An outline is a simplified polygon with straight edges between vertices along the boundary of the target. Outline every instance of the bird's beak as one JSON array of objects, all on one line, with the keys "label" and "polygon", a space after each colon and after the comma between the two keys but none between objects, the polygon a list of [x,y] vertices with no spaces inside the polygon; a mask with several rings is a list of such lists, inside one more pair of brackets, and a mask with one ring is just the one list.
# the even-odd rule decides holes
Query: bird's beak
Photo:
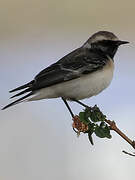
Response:
[{"label": "bird's beak", "polygon": [[129,43],[128,41],[124,41],[118,40],[117,43],[118,46]]}]

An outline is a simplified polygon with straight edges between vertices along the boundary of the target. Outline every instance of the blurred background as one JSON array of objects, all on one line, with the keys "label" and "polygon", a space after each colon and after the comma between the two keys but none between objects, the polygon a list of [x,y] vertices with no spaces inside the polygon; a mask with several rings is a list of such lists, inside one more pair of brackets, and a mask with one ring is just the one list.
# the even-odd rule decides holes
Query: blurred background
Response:
[{"label": "blurred background", "polygon": [[[135,102],[134,98],[135,86],[135,38],[134,34],[135,30],[135,25],[133,20],[135,15],[135,2],[132,0],[125,1],[121,0],[117,1],[112,1],[104,0],[100,1],[96,0],[91,1],[87,0],[59,0],[55,1],[49,0],[0,0],[0,75],[1,89],[0,104],[1,108],[5,105],[10,102],[8,91],[29,81],[41,70],[81,45],[94,33],[100,30],[106,30],[114,32],[121,40],[126,40],[131,43],[121,47],[115,57],[115,72],[113,80],[109,88],[97,96],[83,101],[83,102],[92,106],[97,104],[110,120],[115,120],[117,124],[131,139],[135,139]],[[94,139],[95,146],[91,146],[86,135],[82,134],[78,139],[71,126],[72,120],[69,113],[63,103],[59,98],[54,100],[45,100],[21,104],[0,112],[0,180],[42,180],[46,179],[51,180],[55,179],[64,180],[72,180],[76,179],[81,180],[85,180],[92,179],[97,180],[101,179],[106,180],[116,180],[120,179],[125,180],[130,180],[134,179],[135,161],[134,157],[123,154],[122,149],[133,153],[134,149],[112,131],[112,140],[95,138]],[[82,108],[78,104],[70,103],[76,115]]]}]

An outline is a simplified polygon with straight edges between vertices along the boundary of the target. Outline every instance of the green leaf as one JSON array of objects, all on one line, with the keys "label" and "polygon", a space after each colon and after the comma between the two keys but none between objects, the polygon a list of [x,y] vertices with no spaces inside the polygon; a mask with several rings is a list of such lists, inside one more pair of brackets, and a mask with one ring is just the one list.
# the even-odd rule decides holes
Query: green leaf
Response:
[{"label": "green leaf", "polygon": [[95,130],[95,123],[89,122],[88,127],[89,130],[87,131],[91,132],[91,135]]},{"label": "green leaf", "polygon": [[89,131],[88,136],[89,140],[92,145],[94,145],[92,135]]},{"label": "green leaf", "polygon": [[111,138],[110,129],[108,125],[106,124],[105,119],[106,121],[106,116],[101,112],[99,108],[95,105],[94,107],[90,107],[85,109],[84,112],[80,112],[79,115],[80,121],[85,124],[88,125],[88,130],[85,132],[83,133],[88,133],[88,137],[91,144],[93,145],[93,141],[92,137],[93,133],[97,134],[95,135],[101,138]]},{"label": "green leaf", "polygon": [[96,137],[97,136],[101,138],[106,138],[104,137],[109,138],[111,138],[110,129],[106,123],[105,122],[101,122],[100,125],[96,125],[95,130]]},{"label": "green leaf", "polygon": [[84,112],[80,112],[79,115],[80,121],[83,122],[85,121],[85,113]]},{"label": "green leaf", "polygon": [[85,111],[85,117],[86,115],[87,119],[91,119],[91,121],[96,122],[104,121],[106,117],[104,114],[103,116],[103,114],[97,106],[96,105],[92,108],[86,108]]},{"label": "green leaf", "polygon": [[85,112],[80,112],[79,115],[80,121],[87,125],[88,124],[90,123],[89,119],[87,118],[89,117],[87,117]]}]

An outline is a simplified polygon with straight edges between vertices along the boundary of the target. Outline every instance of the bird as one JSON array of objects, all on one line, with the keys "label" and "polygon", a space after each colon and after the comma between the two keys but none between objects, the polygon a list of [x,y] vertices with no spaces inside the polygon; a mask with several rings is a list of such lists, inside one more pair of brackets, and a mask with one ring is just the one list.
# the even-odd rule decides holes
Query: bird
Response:
[{"label": "bird", "polygon": [[35,76],[33,80],[8,92],[12,93],[17,91],[18,93],[10,97],[13,98],[23,95],[25,95],[2,108],[2,110],[7,109],[7,108],[22,102],[30,101],[34,101],[43,99],[58,98],[62,98],[62,99],[73,117],[74,115],[72,111],[67,102],[68,101],[74,101],[84,106],[87,106],[79,100],[89,98],[95,96],[101,92],[109,86],[111,82],[113,77],[114,67],[114,57],[120,45],[130,43],[126,41],[119,40],[117,36],[113,33],[108,31],[98,31],[91,36],[82,46],[76,49],[59,60],[51,65],[44,69]]}]

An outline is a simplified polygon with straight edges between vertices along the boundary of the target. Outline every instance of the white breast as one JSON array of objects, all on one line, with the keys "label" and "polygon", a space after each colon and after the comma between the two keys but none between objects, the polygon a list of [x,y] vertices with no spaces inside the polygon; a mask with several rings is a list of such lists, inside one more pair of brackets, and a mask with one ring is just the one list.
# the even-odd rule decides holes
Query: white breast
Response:
[{"label": "white breast", "polygon": [[41,89],[35,96],[28,100],[36,100],[50,98],[64,97],[67,99],[71,99],[73,98],[78,100],[90,97],[98,94],[103,90],[106,88],[107,88],[111,81],[113,76],[114,65],[112,60],[110,60],[104,68],[100,70],[87,75],[83,75],[83,76],[77,79],[76,79],[62,83],[46,88]]}]

